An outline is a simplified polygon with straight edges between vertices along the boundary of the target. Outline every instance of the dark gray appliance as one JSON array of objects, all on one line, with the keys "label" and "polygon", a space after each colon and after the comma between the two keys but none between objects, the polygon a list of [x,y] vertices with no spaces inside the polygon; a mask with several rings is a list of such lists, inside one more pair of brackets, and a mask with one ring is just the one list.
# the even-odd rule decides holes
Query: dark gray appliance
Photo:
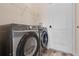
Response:
[{"label": "dark gray appliance", "polygon": [[29,56],[33,56],[37,55],[37,51],[38,53],[40,48],[40,44],[39,41],[40,43],[39,36],[38,26],[25,25],[19,24],[9,24],[7,25],[1,25],[0,28],[0,55],[5,56],[14,56],[12,55],[17,56],[26,56],[24,55]]},{"label": "dark gray appliance", "polygon": [[8,24],[6,25],[1,25],[0,28],[0,55],[3,56],[37,56],[41,55],[41,51],[43,48],[47,48],[48,41],[48,37],[47,28],[38,26],[37,25],[33,26],[34,25],[29,25],[15,24]]}]

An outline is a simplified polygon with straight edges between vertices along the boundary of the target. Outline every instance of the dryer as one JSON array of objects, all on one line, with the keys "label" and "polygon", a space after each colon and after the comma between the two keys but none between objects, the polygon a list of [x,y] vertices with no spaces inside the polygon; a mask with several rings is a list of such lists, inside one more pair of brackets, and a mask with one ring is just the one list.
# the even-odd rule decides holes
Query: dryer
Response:
[{"label": "dryer", "polygon": [[2,41],[0,49],[1,51],[0,50],[1,53],[0,54],[6,56],[26,56],[24,55],[29,56],[41,55],[40,54],[40,50],[39,52],[40,47],[40,43],[39,34],[38,26],[27,25],[17,24],[9,24],[7,25],[1,25],[0,28],[0,33],[1,33],[0,37],[1,41],[0,39],[1,43]]}]

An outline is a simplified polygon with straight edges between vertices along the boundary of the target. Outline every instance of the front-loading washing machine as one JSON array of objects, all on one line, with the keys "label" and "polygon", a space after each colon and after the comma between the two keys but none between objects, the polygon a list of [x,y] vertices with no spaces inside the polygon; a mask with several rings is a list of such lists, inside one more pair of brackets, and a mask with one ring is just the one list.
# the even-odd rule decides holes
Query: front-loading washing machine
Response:
[{"label": "front-loading washing machine", "polygon": [[48,42],[48,32],[46,27],[42,27],[40,31],[40,35],[41,45],[43,48],[47,48]]},{"label": "front-loading washing machine", "polygon": [[0,49],[1,51],[0,50],[0,55],[7,56],[31,56],[40,55],[40,44],[39,33],[38,26],[25,25],[19,24],[9,24],[7,25],[1,25],[0,28],[0,33],[1,33],[0,38],[1,44]]},{"label": "front-loading washing machine", "polygon": [[47,49],[48,43],[48,31],[46,27],[39,27],[41,26],[38,27],[39,29],[40,41],[40,54],[41,56],[43,52],[41,52],[45,50],[43,49]]}]

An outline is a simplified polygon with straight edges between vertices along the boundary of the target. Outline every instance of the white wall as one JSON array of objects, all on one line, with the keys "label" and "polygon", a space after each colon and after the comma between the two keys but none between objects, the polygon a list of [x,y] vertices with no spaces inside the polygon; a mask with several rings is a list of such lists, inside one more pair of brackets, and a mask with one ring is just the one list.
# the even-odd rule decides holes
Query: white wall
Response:
[{"label": "white wall", "polygon": [[50,18],[48,19],[50,19],[49,23],[50,23],[51,26],[52,24],[52,29],[49,31],[53,33],[50,34],[52,35],[51,38],[52,38],[51,41],[50,40],[52,46],[49,46],[52,48],[66,52],[70,53],[68,52],[73,53],[73,5],[71,4],[54,4],[53,6],[53,3],[50,9]]},{"label": "white wall", "polygon": [[0,26],[2,24],[15,23],[25,24],[29,24],[33,25],[37,24],[38,18],[38,10],[37,9],[39,8],[34,6],[36,5],[32,4],[0,4]]},{"label": "white wall", "polygon": [[[70,53],[73,53],[73,40],[75,40],[73,37],[73,12],[76,12],[74,11],[73,10],[73,4],[69,3],[68,5],[68,3],[64,4],[65,3],[61,4],[54,4],[56,3],[52,4],[51,3],[49,4],[45,4],[41,7],[43,8],[41,12],[42,16],[41,17],[41,21],[42,19],[41,24],[42,22],[44,27],[45,25],[48,29],[49,35],[49,41],[48,48],[50,48],[62,51]],[[49,28],[49,25],[53,26],[51,27],[53,28]]]},{"label": "white wall", "polygon": [[76,46],[76,55],[78,55],[79,57],[79,28],[77,28],[78,25],[79,27],[79,3],[77,3],[75,9],[76,7],[76,14],[75,12],[76,17],[76,44],[75,42]]}]

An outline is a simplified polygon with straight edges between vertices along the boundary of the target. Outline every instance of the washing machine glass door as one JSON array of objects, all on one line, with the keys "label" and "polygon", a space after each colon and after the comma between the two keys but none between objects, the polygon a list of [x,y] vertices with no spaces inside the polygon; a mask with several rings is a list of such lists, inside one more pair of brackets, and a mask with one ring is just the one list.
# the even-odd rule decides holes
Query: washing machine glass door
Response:
[{"label": "washing machine glass door", "polygon": [[45,31],[43,31],[41,37],[42,37],[42,41],[41,39],[42,43],[41,42],[42,46],[42,47],[46,48],[48,43],[48,33]]},{"label": "washing machine glass door", "polygon": [[39,43],[39,39],[36,33],[34,32],[27,32],[21,39],[17,47],[16,54],[18,56],[33,56],[37,55],[37,53],[39,49],[40,44]]},{"label": "washing machine glass door", "polygon": [[37,48],[37,41],[35,37],[32,37],[28,38],[28,39],[25,44],[24,49],[24,55],[28,56],[32,56],[35,52]]}]

